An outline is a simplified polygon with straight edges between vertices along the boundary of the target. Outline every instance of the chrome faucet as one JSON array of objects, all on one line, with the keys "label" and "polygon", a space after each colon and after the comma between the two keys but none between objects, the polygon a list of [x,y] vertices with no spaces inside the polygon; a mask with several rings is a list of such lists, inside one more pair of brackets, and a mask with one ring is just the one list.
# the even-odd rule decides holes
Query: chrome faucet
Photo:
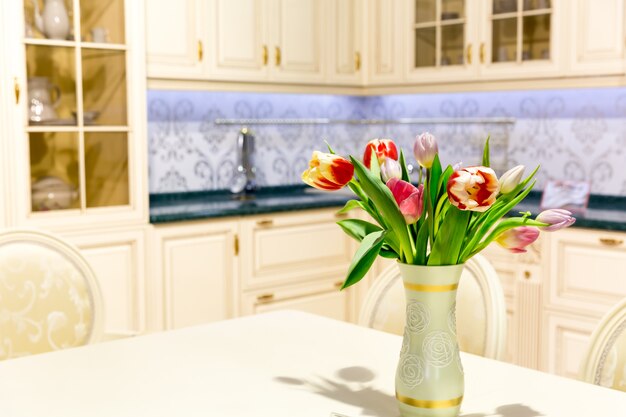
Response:
[{"label": "chrome faucet", "polygon": [[254,165],[254,136],[248,127],[243,127],[238,134],[237,143],[237,166],[234,175],[233,182],[230,189],[232,193],[240,194],[253,193],[256,189],[256,169]]}]

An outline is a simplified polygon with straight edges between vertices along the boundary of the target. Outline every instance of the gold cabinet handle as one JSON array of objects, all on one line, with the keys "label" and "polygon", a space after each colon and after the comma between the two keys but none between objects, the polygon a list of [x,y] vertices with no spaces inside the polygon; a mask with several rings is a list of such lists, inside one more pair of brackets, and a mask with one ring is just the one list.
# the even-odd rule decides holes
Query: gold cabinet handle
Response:
[{"label": "gold cabinet handle", "polygon": [[486,47],[484,41],[482,44],[481,42],[479,54],[480,60],[481,63],[485,63],[485,49]]},{"label": "gold cabinet handle", "polygon": [[344,282],[342,281],[338,281],[334,283],[334,287],[337,288],[341,288],[343,286]]},{"label": "gold cabinet handle", "polygon": [[275,49],[275,65],[280,67],[282,60],[281,50],[279,46],[276,46]]},{"label": "gold cabinet handle", "polygon": [[273,225],[273,220],[271,219],[265,219],[257,221],[257,225],[263,227],[268,227]]},{"label": "gold cabinet handle", "polygon": [[202,61],[203,59],[203,45],[202,40],[198,40],[198,61]]},{"label": "gold cabinet handle", "polygon": [[269,54],[267,45],[263,45],[262,48],[262,58],[263,66],[265,66],[268,64],[269,58]]},{"label": "gold cabinet handle", "polygon": [[274,294],[272,293],[267,293],[269,294],[265,294],[259,295],[257,297],[257,302],[262,303],[267,303],[273,300],[274,298]]},{"label": "gold cabinet handle", "polygon": [[20,87],[19,82],[17,77],[14,77],[14,86],[15,100],[16,104],[19,104],[20,94]]},{"label": "gold cabinet handle", "polygon": [[362,63],[361,59],[361,55],[359,51],[355,52],[355,58],[354,56],[355,62],[355,70],[356,72],[360,71]]},{"label": "gold cabinet handle", "polygon": [[525,272],[524,270],[524,278],[528,280],[529,279],[530,279],[532,275],[530,271],[526,270]]},{"label": "gold cabinet handle", "polygon": [[470,43],[469,45],[468,43],[466,55],[467,61],[468,64],[472,64],[472,44]]},{"label": "gold cabinet handle", "polygon": [[348,213],[335,213],[335,218],[340,219],[344,219],[348,217]]},{"label": "gold cabinet handle", "polygon": [[618,246],[623,244],[624,242],[624,240],[622,239],[608,238],[600,238],[599,240],[601,244],[605,245],[606,246]]}]

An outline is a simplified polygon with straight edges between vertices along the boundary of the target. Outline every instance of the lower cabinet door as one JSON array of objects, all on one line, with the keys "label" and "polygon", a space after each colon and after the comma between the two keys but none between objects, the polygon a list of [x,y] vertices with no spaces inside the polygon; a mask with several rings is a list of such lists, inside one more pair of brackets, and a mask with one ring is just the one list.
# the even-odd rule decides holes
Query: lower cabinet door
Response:
[{"label": "lower cabinet door", "polygon": [[276,289],[267,291],[244,294],[242,301],[242,314],[246,315],[263,313],[281,310],[295,310],[302,311],[344,321],[353,321],[353,310],[351,290],[339,291],[341,281],[331,282],[309,284],[305,287]]},{"label": "lower cabinet door", "polygon": [[141,333],[145,330],[145,288],[146,228],[137,229],[94,232],[87,234],[75,234],[62,236],[67,240],[77,246],[96,274],[103,297],[104,303],[104,327],[105,337],[129,336]]},{"label": "lower cabinet door", "polygon": [[544,318],[545,322],[544,327],[544,358],[543,370],[555,374],[576,379],[579,377],[579,371],[587,349],[590,342],[590,336],[597,324],[599,320],[593,319],[583,316],[579,316],[555,312],[547,311]]},{"label": "lower cabinet door", "polygon": [[152,260],[155,270],[153,274],[155,287],[152,296],[161,303],[155,302],[153,326],[172,329],[221,320],[232,317],[236,255],[236,239],[237,223],[229,221],[218,221],[156,227],[154,240],[156,259]]}]

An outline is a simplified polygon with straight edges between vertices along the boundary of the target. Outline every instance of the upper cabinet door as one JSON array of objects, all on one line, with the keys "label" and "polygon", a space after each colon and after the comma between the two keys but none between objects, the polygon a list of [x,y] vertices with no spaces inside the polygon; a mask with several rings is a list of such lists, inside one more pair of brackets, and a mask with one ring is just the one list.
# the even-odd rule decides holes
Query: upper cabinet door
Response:
[{"label": "upper cabinet door", "polygon": [[322,41],[325,31],[323,15],[325,0],[273,0],[272,5],[272,16],[274,20],[271,25],[273,34],[270,52],[273,67],[272,74],[272,79],[276,81],[308,83],[320,83],[324,81],[325,75],[324,61],[322,51]]},{"label": "upper cabinet door", "polygon": [[363,51],[364,7],[362,0],[335,0],[328,2],[328,13],[330,26],[326,36],[326,45],[328,53],[328,83],[333,84],[358,85],[363,83]]},{"label": "upper cabinet door", "polygon": [[625,8],[623,0],[573,0],[571,4],[570,21],[572,25],[570,29],[569,45],[563,45],[569,47],[570,53],[569,72],[573,75],[592,75],[623,74],[625,69]]},{"label": "upper cabinet door", "polygon": [[404,0],[370,0],[368,14],[369,28],[369,48],[368,83],[373,84],[398,84],[403,82],[402,59],[402,40],[406,33],[402,30],[404,21],[402,16]]},{"label": "upper cabinet door", "polygon": [[478,71],[478,60],[476,55],[478,47],[476,40],[475,24],[478,16],[477,4],[468,0],[406,0],[407,7],[405,15],[409,29],[406,47],[406,55],[409,59],[406,63],[407,75],[408,80],[417,83],[422,83],[436,81],[461,81],[476,78]]},{"label": "upper cabinet door", "polygon": [[148,77],[155,78],[186,79],[201,78],[206,77],[205,52],[207,46],[205,30],[207,26],[205,18],[204,2],[200,0],[184,0],[180,1],[162,0],[146,0],[146,19],[147,69]]},{"label": "upper cabinet door", "polygon": [[263,80],[267,79],[270,51],[267,36],[267,12],[268,0],[212,0],[210,4],[210,32],[209,32],[211,48],[211,78],[241,81],[250,81]]},{"label": "upper cabinet door", "polygon": [[561,38],[563,23],[567,20],[564,11],[565,2],[561,0],[483,0],[482,18],[481,25],[483,29],[481,44],[479,48],[479,57],[481,64],[481,78],[485,80],[494,79],[521,79],[550,77],[562,75],[562,68],[564,48],[563,43],[568,40]]}]

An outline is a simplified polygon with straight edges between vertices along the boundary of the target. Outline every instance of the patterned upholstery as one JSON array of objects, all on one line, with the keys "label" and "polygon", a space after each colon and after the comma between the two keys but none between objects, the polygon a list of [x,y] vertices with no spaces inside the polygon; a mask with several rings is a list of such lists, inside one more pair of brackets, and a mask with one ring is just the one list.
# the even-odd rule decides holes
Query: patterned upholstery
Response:
[{"label": "patterned upholstery", "polygon": [[36,232],[23,231],[0,233],[0,360],[72,347],[89,343],[100,337],[101,305],[100,294],[92,271],[77,250],[51,236]]},{"label": "patterned upholstery", "polygon": [[591,337],[591,342],[581,368],[581,378],[586,381],[598,385],[626,392],[626,298],[608,312],[602,319]]},{"label": "patterned upholstery", "polygon": [[[457,337],[460,349],[467,352],[496,359],[503,359],[505,348],[506,324],[506,311],[503,291],[496,273],[487,260],[480,255],[477,255],[467,262],[461,278],[457,294],[456,314],[457,326]],[[380,275],[368,293],[362,309],[359,324],[402,336],[405,322],[405,293],[399,269],[395,264],[385,269]]]}]

